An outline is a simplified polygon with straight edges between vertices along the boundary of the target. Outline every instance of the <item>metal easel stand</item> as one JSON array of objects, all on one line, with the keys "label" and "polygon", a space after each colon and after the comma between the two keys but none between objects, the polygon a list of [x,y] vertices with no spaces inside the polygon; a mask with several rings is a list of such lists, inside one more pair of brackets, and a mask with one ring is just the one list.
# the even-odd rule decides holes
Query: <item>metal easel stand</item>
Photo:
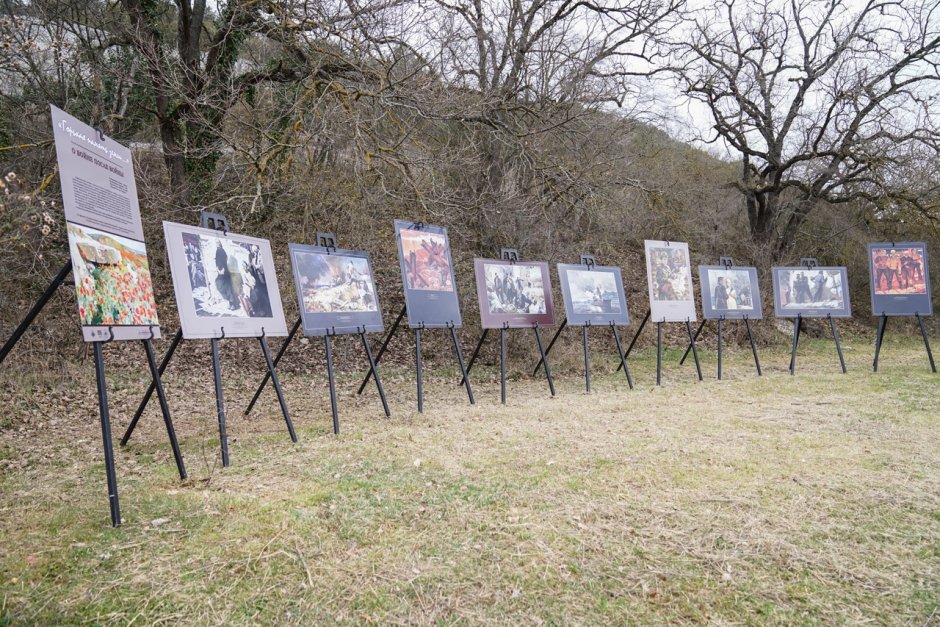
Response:
[{"label": "metal easel stand", "polygon": [[[880,318],[877,332],[874,358],[873,363],[873,371],[878,372],[879,356],[882,348],[886,325],[888,316],[883,312]],[[926,328],[924,321],[919,312],[915,312],[915,316],[921,333],[931,370],[935,374],[937,371],[936,366],[930,345]]]},{"label": "metal easel stand", "polygon": [[[791,376],[795,374],[797,349],[799,342],[799,337],[802,326],[802,315],[799,313],[794,321],[794,326],[793,330],[794,336],[792,346],[789,370]],[[827,317],[833,337],[843,374],[847,373],[847,370],[835,321],[831,314],[827,314]]]},{"label": "metal easel stand", "polygon": [[[506,380],[507,376],[506,337],[506,332],[509,328],[505,321],[500,329],[500,369],[501,403],[506,404]],[[556,392],[550,366],[547,361],[547,352],[544,348],[538,323],[534,323],[533,327],[540,356],[539,364],[536,368],[534,375],[543,364],[551,396],[555,396]],[[488,334],[489,328],[484,328],[480,338],[467,364],[466,372],[468,375],[474,364],[485,339]]]},{"label": "metal easel stand", "polygon": [[12,334],[0,349],[0,365],[3,362],[32,323],[55,293],[59,287],[63,285],[72,269],[72,265],[71,261],[66,261],[41,295],[14,330]]},{"label": "metal easel stand", "polygon": [[104,344],[113,341],[113,329],[108,327],[110,337],[106,340],[92,342],[93,346],[100,419],[102,434],[111,524],[115,528],[120,526],[122,522],[121,517],[113,448],[104,361],[102,348]]},{"label": "metal easel stand", "polygon": [[[657,386],[661,386],[662,372],[662,359],[663,355],[662,336],[663,325],[665,320],[656,322],[657,330]],[[699,382],[703,380],[702,370],[695,341],[696,337],[693,333],[690,320],[686,319],[685,324],[690,342],[690,346],[695,362]],[[622,368],[626,368],[626,359],[632,350],[640,334],[645,326],[651,315],[651,310],[647,310],[644,318],[632,339],[624,356],[624,360],[618,367],[618,371]]]},{"label": "metal easel stand", "polygon": [[[717,380],[722,380],[723,368],[723,322],[726,321],[723,315],[717,321]],[[762,376],[756,345],[752,332],[749,317],[743,317],[754,361],[755,366],[758,376]],[[694,335],[694,339],[698,340],[699,336],[707,322],[707,320],[703,318]],[[679,362],[682,366],[692,349],[691,342]]]}]

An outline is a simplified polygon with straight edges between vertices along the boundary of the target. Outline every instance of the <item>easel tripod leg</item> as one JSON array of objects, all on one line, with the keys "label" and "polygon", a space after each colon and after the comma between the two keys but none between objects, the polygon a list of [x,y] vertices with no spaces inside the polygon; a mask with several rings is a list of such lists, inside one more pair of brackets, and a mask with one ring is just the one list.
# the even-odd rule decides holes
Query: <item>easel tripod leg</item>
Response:
[{"label": "easel tripod leg", "polygon": [[278,401],[292,442],[297,442],[297,438],[283,391],[276,373],[275,365],[272,361],[268,344],[263,334],[259,339],[270,377],[273,383]]},{"label": "easel tripod leg", "polygon": [[582,337],[584,353],[585,373],[585,380],[586,392],[591,392],[590,369],[589,347],[588,334],[588,328],[586,325],[582,327]]},{"label": "easel tripod leg", "polygon": [[745,325],[753,355],[756,369],[758,376],[762,376],[762,374],[755,343],[751,328],[749,319],[745,317],[744,319]]},{"label": "easel tripod leg", "polygon": [[2,363],[25,332],[65,280],[72,268],[71,261],[67,261],[61,268],[42,294],[8,339],[0,349],[0,363]]},{"label": "easel tripod leg", "polygon": [[[466,374],[468,375],[474,365],[483,344],[488,334],[489,330],[488,328],[484,328],[480,338],[477,343],[466,366]],[[463,386],[466,382],[466,376],[458,383]]]},{"label": "easel tripod leg", "polygon": [[[379,350],[375,357],[374,362],[377,365],[386,351],[391,339],[401,323],[406,313],[406,307],[403,307],[392,326],[384,338]],[[356,393],[361,395],[370,378],[374,374],[375,370],[371,369],[367,374]]]},{"label": "easel tripod leg", "polygon": [[[121,447],[126,446],[156,388],[155,380],[152,380],[133,417],[120,443]],[[174,336],[169,347],[164,355],[158,368],[158,373],[161,378],[182,339],[182,331],[178,330]]]},{"label": "easel tripod leg", "polygon": [[794,320],[793,335],[793,339],[790,364],[789,369],[790,375],[793,376],[795,372],[797,348],[798,346],[801,327],[801,315],[798,314],[797,318]]},{"label": "easel tripod leg", "polygon": [[835,323],[835,321],[830,314],[828,317],[835,344],[843,373],[847,372],[846,366],[843,354],[837,329]]},{"label": "easel tripod leg", "polygon": [[662,363],[662,322],[657,322],[657,386],[661,385]]},{"label": "easel tripod leg", "polygon": [[917,313],[916,315],[928,357],[928,358],[932,373],[936,373],[937,371],[934,359],[929,342],[926,327],[923,318]]},{"label": "easel tripod leg", "polygon": [[[546,356],[549,355],[553,347],[554,346],[563,330],[567,327],[567,317],[561,324],[554,334],[545,351]],[[536,375],[540,367],[542,366],[543,360],[540,359],[536,365],[533,371],[532,376]]]},{"label": "easel tripod leg", "polygon": [[551,395],[554,397],[556,393],[549,363],[548,363],[546,354],[544,350],[541,336],[539,326],[535,324],[534,330],[538,347],[544,368]]},{"label": "easel tripod leg", "polygon": [[214,382],[219,430],[222,461],[223,467],[229,467],[229,459],[224,402],[221,374],[221,367],[219,353],[219,340],[211,337],[210,341],[213,365]]},{"label": "easel tripod leg", "polygon": [[506,328],[500,328],[500,373],[501,395],[501,403],[505,405],[506,403]]},{"label": "easel tripod leg", "polygon": [[456,358],[462,374],[462,378],[465,385],[468,396],[469,402],[473,406],[475,402],[467,370],[463,358],[462,352],[456,330],[456,327],[452,326],[450,328],[451,336],[455,352]]},{"label": "easel tripod leg", "polygon": [[[649,320],[651,315],[651,310],[648,309],[641,323],[633,337],[624,355],[627,359],[631,353],[631,352],[646,324]],[[617,369],[618,372],[624,366],[623,362]]]},{"label": "easel tripod leg", "polygon": [[102,346],[102,342],[93,342],[97,387],[102,434],[111,521],[113,527],[120,527],[121,519],[112,439]]},{"label": "easel tripod leg", "polygon": [[[697,329],[694,335],[694,339],[697,340],[707,321],[708,320],[703,319]],[[682,365],[693,348],[691,342],[680,360],[679,364]]]},{"label": "easel tripod leg", "polygon": [[722,356],[723,325],[723,321],[720,317],[717,322],[717,379],[722,380]]},{"label": "easel tripod leg", "polygon": [[[287,349],[297,331],[302,323],[302,318],[298,318],[288,335],[280,347],[278,352],[275,356],[273,362],[274,367],[276,368]],[[244,414],[247,415],[251,412],[271,376],[270,370],[264,374],[264,375],[253,397],[245,410]]]},{"label": "easel tripod leg", "polygon": [[877,372],[878,370],[879,357],[882,346],[883,339],[886,326],[887,316],[883,313],[880,318],[876,334],[876,338],[875,351],[873,363],[873,372]]},{"label": "easel tripod leg", "polygon": [[390,417],[391,413],[387,401],[382,384],[381,383],[377,366],[373,358],[370,345],[364,331],[360,333],[360,334],[370,367],[371,372],[373,372],[377,389],[381,400],[386,417]]},{"label": "easel tripod leg", "polygon": [[332,418],[334,434],[339,434],[339,429],[338,406],[337,404],[333,366],[332,348],[330,335],[324,335],[325,344],[326,358]]},{"label": "easel tripod leg", "polygon": [[620,337],[615,325],[611,323],[611,329],[614,336],[616,346],[620,360],[620,367],[624,370],[627,380],[629,389],[633,390],[633,384],[624,352],[622,348]]},{"label": "easel tripod leg", "polygon": [[691,326],[691,323],[688,319],[686,322],[687,330],[690,340],[693,356],[696,366],[698,380],[702,382],[703,376],[701,366],[698,356],[697,349]]},{"label": "easel tripod leg", "polygon": [[154,385],[155,385],[164,421],[174,457],[181,480],[187,480],[187,475],[177,438],[173,424],[170,411],[152,346],[151,340],[144,340],[143,343],[145,350]]},{"label": "easel tripod leg", "polygon": [[415,347],[416,369],[417,397],[417,409],[419,413],[423,413],[423,376],[422,369],[421,346],[421,328],[415,328]]}]

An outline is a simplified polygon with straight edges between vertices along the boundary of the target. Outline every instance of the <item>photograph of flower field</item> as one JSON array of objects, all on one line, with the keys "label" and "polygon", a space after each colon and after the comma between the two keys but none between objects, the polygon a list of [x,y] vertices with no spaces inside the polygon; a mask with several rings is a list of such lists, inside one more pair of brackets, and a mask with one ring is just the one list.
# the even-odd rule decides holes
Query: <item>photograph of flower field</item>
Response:
[{"label": "photograph of flower field", "polygon": [[68,223],[68,239],[73,268],[80,319],[83,325],[144,326],[159,324],[145,244],[76,224]]}]

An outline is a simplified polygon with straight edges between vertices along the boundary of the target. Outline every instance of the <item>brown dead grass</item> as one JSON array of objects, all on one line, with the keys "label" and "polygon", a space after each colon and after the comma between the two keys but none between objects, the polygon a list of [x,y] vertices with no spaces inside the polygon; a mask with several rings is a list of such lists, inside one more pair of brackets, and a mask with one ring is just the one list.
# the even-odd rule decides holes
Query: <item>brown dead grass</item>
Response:
[{"label": "brown dead grass", "polygon": [[[91,372],[65,365],[60,373],[4,373],[4,402],[14,418],[0,432],[0,600],[0,623],[69,622],[304,623],[319,622],[444,623],[791,623],[795,622],[924,624],[936,622],[940,600],[940,392],[940,379],[928,372],[921,348],[907,341],[888,344],[879,375],[870,374],[871,348],[865,341],[846,346],[849,375],[840,374],[830,342],[805,344],[796,377],[787,376],[784,348],[763,353],[764,378],[755,377],[746,352],[736,351],[728,358],[725,381],[714,381],[714,355],[705,354],[707,381],[697,383],[692,365],[679,368],[669,353],[663,388],[654,387],[654,355],[644,350],[633,365],[638,386],[632,392],[598,353],[592,395],[584,394],[577,350],[563,349],[557,359],[559,395],[550,399],[544,382],[514,374],[506,407],[501,406],[492,368],[476,373],[477,406],[471,408],[449,372],[428,377],[425,415],[415,413],[413,377],[407,370],[385,373],[394,418],[385,420],[373,388],[358,399],[355,373],[340,374],[342,434],[331,435],[325,380],[297,374],[283,381],[301,442],[291,445],[271,392],[257,415],[241,416],[256,379],[239,372],[225,381],[233,467],[220,470],[211,382],[170,374],[167,380],[191,480],[179,484],[156,411],[149,411],[131,446],[117,454],[125,526],[109,528]],[[119,437],[143,388],[142,372],[120,372],[112,378],[115,437]]]}]

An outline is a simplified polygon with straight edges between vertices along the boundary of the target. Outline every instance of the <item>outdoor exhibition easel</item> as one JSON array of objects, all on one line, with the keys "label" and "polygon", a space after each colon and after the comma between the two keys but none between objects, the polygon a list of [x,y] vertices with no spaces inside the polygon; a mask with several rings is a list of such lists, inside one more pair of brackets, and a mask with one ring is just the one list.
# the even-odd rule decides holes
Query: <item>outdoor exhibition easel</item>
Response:
[{"label": "outdoor exhibition easel", "polygon": [[[338,335],[334,329],[324,329],[324,336],[328,377],[334,434],[339,434],[338,404],[336,395],[331,338]],[[357,333],[360,337],[365,350],[370,369],[375,375],[376,386],[381,400],[386,417],[390,418],[391,414],[366,334],[366,327],[357,327]],[[276,368],[294,336],[302,324],[302,316],[300,316],[285,339],[273,361],[273,366]],[[316,233],[317,246],[324,248],[327,254],[337,251],[336,238],[332,233]],[[265,374],[244,414],[248,416],[271,377],[270,371]]]},{"label": "outdoor exhibition easel", "polygon": [[[223,468],[229,466],[228,444],[219,350],[219,340],[225,339],[225,330],[222,326],[219,337],[210,338],[217,412]],[[262,334],[258,337],[269,373],[273,381],[278,400],[292,441],[297,443],[297,438],[279,381],[276,375],[263,327]],[[121,441],[121,446],[126,446],[136,427],[156,387],[155,383],[151,383]],[[207,212],[200,212],[200,227],[218,230],[228,235],[228,221],[223,215]],[[163,374],[182,338],[182,328],[174,336],[157,369],[159,375]]]},{"label": "outdoor exhibition easel", "polygon": [[[590,322],[586,322],[582,327],[582,340],[584,355],[586,392],[591,392],[590,371],[590,362],[588,336],[588,331],[591,326]],[[620,366],[624,369],[629,388],[633,390],[633,383],[622,347],[619,334],[615,324],[611,322],[610,327],[613,334],[620,359]],[[567,316],[561,324],[549,343],[545,351],[546,356],[550,353],[561,333],[568,325]],[[580,255],[580,263],[590,269],[596,265],[596,261],[593,255]],[[544,362],[541,358],[533,370],[534,377]]]},{"label": "outdoor exhibition easel", "polygon": [[[878,330],[877,330],[875,350],[873,365],[873,372],[878,372],[879,357],[883,342],[886,324],[888,316],[883,312],[879,318]],[[915,314],[924,343],[932,373],[937,373],[935,362],[929,342],[925,324],[923,318],[918,311]]]},{"label": "outdoor exhibition easel", "polygon": [[[407,312],[407,303],[400,312],[384,338],[379,350],[369,370],[357,391],[361,395],[372,376],[377,373],[376,367],[385,353],[393,336],[401,324]],[[417,408],[419,413],[423,413],[423,377],[421,347],[421,331],[427,328],[422,321],[415,329],[415,352],[417,396]],[[451,320],[446,326],[450,332],[456,358],[462,374],[461,384],[465,386],[470,405],[476,404],[467,374],[470,370],[465,365],[456,329],[455,323]],[[422,224],[416,222],[415,227],[421,228]]]},{"label": "outdoor exhibition easel", "polygon": [[[723,334],[723,322],[726,320],[723,314],[717,320],[717,379],[722,380]],[[745,315],[743,318],[751,347],[755,365],[758,376],[762,376],[762,374],[755,343],[752,333],[749,318]],[[719,264],[727,269],[731,269],[734,265],[732,257],[719,257]],[[698,339],[707,321],[704,317],[703,311],[703,318],[694,335],[694,339]],[[691,342],[679,362],[680,366],[683,364],[693,347]]]},{"label": "outdoor exhibition easel", "polygon": [[[657,329],[657,385],[661,385],[662,363],[662,327],[666,320],[656,321]],[[692,331],[690,319],[686,319],[685,323],[690,341],[691,348],[695,362],[699,381],[703,380],[702,372],[695,341],[695,337]],[[651,316],[651,310],[648,309],[636,333],[632,339],[625,354],[625,359],[629,356],[640,334]],[[619,365],[617,371],[625,367],[625,362]]]},{"label": "outdoor exhibition easel", "polygon": [[[506,404],[506,331],[509,327],[505,321],[500,329],[500,359],[501,403]],[[536,321],[532,326],[541,358],[540,363],[544,363],[544,368],[551,396],[556,394],[550,366],[547,360],[547,353],[544,349],[539,325]],[[471,369],[488,334],[489,328],[484,328],[467,365],[466,372],[460,383],[464,384]],[[519,261],[518,250],[510,248],[501,248],[500,253],[500,258],[512,264]]]},{"label": "outdoor exhibition easel", "polygon": [[[794,320],[793,333],[793,339],[789,372],[791,376],[795,374],[796,358],[800,331],[802,327],[802,315],[798,314]],[[843,373],[847,372],[839,337],[835,321],[831,314],[826,314],[828,319]],[[816,258],[801,258],[800,265],[809,269],[819,266]]]},{"label": "outdoor exhibition easel", "polygon": [[[113,527],[120,526],[121,522],[108,402],[103,353],[102,346],[114,340],[113,329],[110,325],[107,329],[107,337],[101,340],[92,342],[94,354],[99,410],[102,432],[111,519]],[[152,344],[154,333],[151,326],[150,337],[142,340],[152,378],[151,387],[157,391],[164,422],[176,464],[181,480],[185,480],[187,475],[161,378],[162,371],[157,367]],[[66,284],[66,279],[72,268],[71,261],[67,261],[63,266],[43,293],[11,335],[0,351],[0,363],[2,363],[22,336],[54,294],[58,288]]]}]

